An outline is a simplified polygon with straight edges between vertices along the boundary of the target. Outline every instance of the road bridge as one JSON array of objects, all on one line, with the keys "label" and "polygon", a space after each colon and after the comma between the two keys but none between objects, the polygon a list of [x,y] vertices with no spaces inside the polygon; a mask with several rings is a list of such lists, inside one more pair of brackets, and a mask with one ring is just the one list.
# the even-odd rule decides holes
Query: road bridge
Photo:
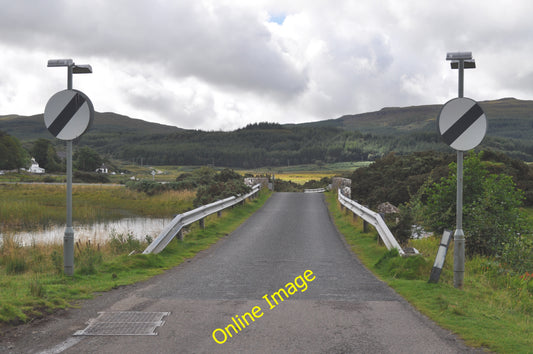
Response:
[{"label": "road bridge", "polygon": [[[27,326],[27,331],[14,340],[8,352],[19,353],[235,353],[440,353],[472,352],[452,334],[442,329],[416,311],[384,283],[373,276],[350,251],[332,223],[322,194],[275,193],[264,206],[234,232],[191,260],[145,282],[120,288],[83,303],[78,309],[70,309],[37,325]],[[123,312],[162,313],[164,323],[159,323],[154,330],[158,335],[73,336],[77,331],[85,329],[89,320],[97,317],[99,312]]]}]

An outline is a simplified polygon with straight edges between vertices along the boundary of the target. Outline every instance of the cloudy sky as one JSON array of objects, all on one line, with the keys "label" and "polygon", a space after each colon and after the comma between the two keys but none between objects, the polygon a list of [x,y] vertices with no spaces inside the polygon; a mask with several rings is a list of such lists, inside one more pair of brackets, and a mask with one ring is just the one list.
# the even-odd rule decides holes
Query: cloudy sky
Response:
[{"label": "cloudy sky", "polygon": [[445,57],[450,51],[472,51],[478,67],[465,73],[465,95],[479,101],[507,97],[533,99],[533,0],[496,1],[430,0],[226,0],[0,0],[0,115],[13,114],[28,115],[42,113],[49,98],[56,92],[66,88],[66,68],[46,68],[48,58],[72,58],[78,64],[92,64],[94,74],[74,76],[74,87],[88,94],[98,112],[112,112],[180,127],[207,130],[232,130],[253,122],[303,122],[336,118],[344,115],[378,110],[384,107],[444,103],[457,96],[457,71],[452,71]]}]

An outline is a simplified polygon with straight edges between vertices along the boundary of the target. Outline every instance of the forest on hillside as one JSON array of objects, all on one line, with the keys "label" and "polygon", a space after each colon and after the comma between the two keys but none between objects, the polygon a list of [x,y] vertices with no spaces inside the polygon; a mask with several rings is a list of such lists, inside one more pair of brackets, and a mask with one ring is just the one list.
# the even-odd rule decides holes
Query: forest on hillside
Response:
[{"label": "forest on hillside", "polygon": [[[88,147],[95,150],[105,159],[118,159],[140,164],[161,165],[212,165],[225,167],[248,168],[358,161],[372,161],[391,152],[401,155],[424,151],[443,152],[454,152],[443,142],[435,127],[440,105],[397,108],[385,108],[379,111],[346,116],[336,119],[300,124],[255,123],[233,131],[186,130],[131,118],[113,113],[96,113],[94,123],[87,133],[74,141],[75,148]],[[500,100],[480,102],[488,117],[488,129],[486,137],[476,150],[490,150],[503,153],[510,157],[533,163],[533,101],[525,101],[509,98]],[[60,152],[64,150],[64,143],[52,137],[44,127],[42,114],[30,117],[14,116],[0,116],[0,129],[18,139],[27,151],[31,151],[36,141],[46,139]]]},{"label": "forest on hillside", "polygon": [[[285,166],[289,165],[354,161],[372,161],[390,152],[401,154],[426,151],[447,152],[452,150],[441,141],[439,134],[435,132],[415,132],[399,135],[379,135],[354,131],[349,131],[334,127],[314,127],[294,126],[288,127],[273,123],[256,123],[231,132],[210,132],[195,130],[185,130],[168,134],[133,135],[101,134],[96,135],[88,134],[78,141],[80,145],[87,145],[104,155],[113,158],[135,162],[156,165],[210,165],[241,168],[254,168],[266,166]],[[487,137],[479,148],[503,152],[512,157],[527,161],[533,161],[533,142],[528,140],[496,137]]]},{"label": "forest on hillside", "polygon": [[[442,142],[438,132],[417,131],[406,134],[384,135],[344,130],[337,127],[285,126],[274,123],[256,123],[231,132],[210,132],[195,130],[181,130],[164,134],[160,133],[143,134],[139,132],[127,132],[107,131],[90,132],[73,142],[75,151],[87,147],[93,149],[105,160],[116,159],[140,164],[159,165],[190,165],[203,166],[208,165],[237,168],[255,168],[269,166],[287,166],[303,164],[317,164],[353,161],[373,161],[391,152],[402,155],[418,152],[430,151],[444,153],[452,153],[452,149]],[[487,137],[476,150],[490,150],[503,153],[510,157],[526,161],[533,161],[533,140],[496,137]],[[35,144],[47,140],[58,153],[64,150],[64,143],[53,138],[48,139],[41,138],[35,141],[24,141],[20,143],[30,154],[35,148]],[[47,162],[37,160],[42,166]],[[6,133],[2,140],[8,140]]]}]

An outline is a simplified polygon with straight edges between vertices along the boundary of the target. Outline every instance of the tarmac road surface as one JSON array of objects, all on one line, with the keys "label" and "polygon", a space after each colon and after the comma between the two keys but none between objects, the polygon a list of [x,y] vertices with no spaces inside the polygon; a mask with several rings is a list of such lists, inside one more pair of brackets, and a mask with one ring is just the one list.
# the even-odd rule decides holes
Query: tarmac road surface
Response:
[{"label": "tarmac road surface", "polygon": [[[322,194],[275,193],[264,206],[234,232],[191,260],[148,281],[109,292],[85,302],[77,309],[70,309],[36,324],[22,326],[0,342],[0,352],[17,353],[298,353],[454,353],[473,352],[454,335],[442,329],[416,311],[403,299],[364,268],[346,246],[331,221]],[[158,335],[140,335],[74,336],[75,332],[86,328],[89,320],[97,318],[99,312],[116,312],[155,312],[168,313],[153,330]]]}]

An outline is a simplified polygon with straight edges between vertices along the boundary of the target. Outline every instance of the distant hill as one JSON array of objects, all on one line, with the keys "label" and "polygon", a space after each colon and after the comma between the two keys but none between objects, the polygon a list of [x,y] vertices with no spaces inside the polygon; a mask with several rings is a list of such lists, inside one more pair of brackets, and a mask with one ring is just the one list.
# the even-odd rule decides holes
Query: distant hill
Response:
[{"label": "distant hill", "polygon": [[[390,152],[402,154],[418,151],[452,151],[441,139],[436,127],[436,120],[442,105],[427,105],[423,106],[384,108],[379,111],[345,116],[335,119],[299,124],[258,123],[230,132],[211,132],[181,129],[176,127],[147,122],[112,113],[96,113],[94,124],[75,144],[89,146],[101,153],[114,158],[156,165],[200,165],[213,164],[220,166],[247,168],[329,162],[371,160]],[[512,97],[498,100],[480,102],[488,118],[488,134],[477,149],[500,151],[512,157],[533,162],[533,101],[516,100]],[[45,127],[42,114],[28,117],[16,116],[0,116],[0,129],[18,138],[26,146],[38,138],[54,139]]]},{"label": "distant hill", "polygon": [[[407,134],[417,132],[436,132],[436,120],[443,105],[423,105],[408,107],[390,107],[374,112],[343,116],[339,118],[302,124],[303,126],[320,127],[334,127],[354,131],[383,135]],[[498,100],[479,102],[487,116],[488,122],[487,136],[523,139],[533,139],[533,101],[510,98],[505,98]]]},{"label": "distant hill", "polygon": [[[148,122],[140,119],[136,119],[110,112],[103,113],[95,112],[93,124],[87,132],[86,136],[93,136],[115,134],[135,135],[140,134],[161,134],[177,132],[183,130],[177,127]],[[10,115],[0,116],[0,130],[4,131],[24,142],[31,141],[41,138],[52,139],[53,137],[47,130],[44,124],[43,113],[38,115],[28,116]]]}]

